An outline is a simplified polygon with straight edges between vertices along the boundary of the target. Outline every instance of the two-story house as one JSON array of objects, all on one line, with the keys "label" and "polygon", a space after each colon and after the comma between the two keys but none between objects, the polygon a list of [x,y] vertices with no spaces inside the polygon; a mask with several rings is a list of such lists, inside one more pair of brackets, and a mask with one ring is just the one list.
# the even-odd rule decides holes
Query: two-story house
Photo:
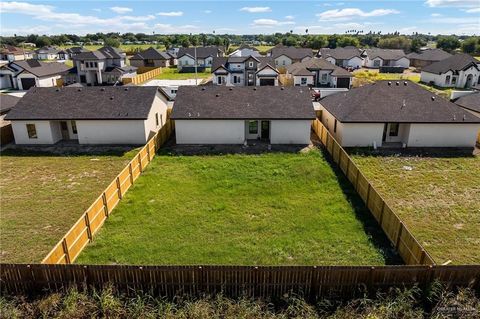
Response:
[{"label": "two-story house", "polygon": [[436,62],[424,67],[421,72],[421,82],[442,87],[470,88],[480,84],[480,62],[468,54],[460,53],[440,61]]},{"label": "two-story house", "polygon": [[279,73],[275,66],[275,60],[271,57],[261,57],[249,56],[245,57],[232,56],[228,57],[218,57],[213,59],[212,67],[213,79],[213,83],[217,85],[240,86],[278,86],[278,75]]},{"label": "two-story house", "polygon": [[151,47],[143,51],[138,52],[130,58],[130,65],[137,67],[168,67],[176,64],[176,58],[171,55],[165,51],[159,51],[152,47]]},{"label": "two-story house", "polygon": [[308,48],[301,48],[281,46],[278,46],[271,49],[267,52],[267,56],[273,57],[275,61],[276,68],[284,68],[294,63],[301,62],[309,59],[313,57],[312,49]]},{"label": "two-story house", "polygon": [[135,76],[137,68],[126,64],[126,54],[117,48],[109,47],[103,47],[95,51],[80,53],[73,57],[74,65],[76,67],[77,79],[77,83],[83,83],[87,85],[91,85],[114,84],[122,80],[122,78]]},{"label": "two-story house", "polygon": [[254,56],[256,57],[261,56],[259,50],[254,47],[250,46],[246,44],[242,44],[235,50],[229,55],[232,56],[241,57]]},{"label": "two-story house", "polygon": [[224,57],[224,52],[221,47],[213,46],[209,46],[205,47],[200,47],[180,48],[177,55],[177,60],[178,62],[177,67],[179,71],[186,72],[192,72],[196,66],[198,71],[203,71],[205,68],[213,66],[212,65],[213,58],[218,57]]}]

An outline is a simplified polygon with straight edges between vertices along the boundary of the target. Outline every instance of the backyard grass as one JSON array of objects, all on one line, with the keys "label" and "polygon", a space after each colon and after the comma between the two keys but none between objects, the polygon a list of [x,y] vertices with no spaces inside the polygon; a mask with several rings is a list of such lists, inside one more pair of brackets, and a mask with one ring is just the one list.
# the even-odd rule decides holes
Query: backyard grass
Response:
[{"label": "backyard grass", "polygon": [[93,241],[78,258],[77,263],[112,264],[232,264],[255,265],[333,264],[346,265],[379,265],[391,262],[391,250],[383,234],[344,178],[338,178],[320,151],[314,150],[303,154],[272,153],[260,155],[239,155],[177,156],[166,154],[157,156],[112,214]]},{"label": "backyard grass", "polygon": [[[162,68],[162,73],[155,77],[153,78],[163,80],[167,79],[174,80],[179,80],[194,79],[195,77],[195,73],[179,73],[176,67],[174,68]],[[206,79],[212,76],[211,72],[209,68],[208,68],[203,72],[197,72],[197,78],[200,79]]]},{"label": "backyard grass", "polygon": [[352,157],[373,184],[417,238],[426,248],[437,262],[441,264],[450,260],[455,264],[480,264],[480,157],[431,157],[409,156],[375,156],[359,153]]},{"label": "backyard grass", "polygon": [[84,155],[68,156],[34,153],[26,153],[16,150],[9,150],[1,152],[0,161],[1,172],[0,179],[0,262],[32,263],[40,262],[59,240],[113,179],[134,155],[135,151],[117,154],[88,156]]}]

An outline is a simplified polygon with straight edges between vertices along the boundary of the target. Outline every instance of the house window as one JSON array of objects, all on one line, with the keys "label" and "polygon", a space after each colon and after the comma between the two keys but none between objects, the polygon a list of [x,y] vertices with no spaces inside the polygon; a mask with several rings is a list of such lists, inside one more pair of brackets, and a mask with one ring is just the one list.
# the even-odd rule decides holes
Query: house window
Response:
[{"label": "house window", "polygon": [[452,77],[452,83],[451,81],[452,85],[455,85],[457,81],[457,77]]},{"label": "house window", "polygon": [[253,67],[254,65],[253,61],[250,61],[249,63],[249,67]]},{"label": "house window", "polygon": [[160,123],[162,127],[163,125],[163,114],[161,114],[160,117]]},{"label": "house window", "polygon": [[373,63],[374,67],[379,67],[380,65],[380,60],[374,60],[374,65]]},{"label": "house window", "polygon": [[399,130],[399,123],[390,123],[389,136],[398,136]]},{"label": "house window", "polygon": [[249,134],[258,134],[258,121],[249,121]]},{"label": "house window", "polygon": [[237,84],[241,82],[240,79],[240,77],[235,75],[233,79],[235,84]]},{"label": "house window", "polygon": [[451,79],[450,75],[447,75],[446,77],[445,84],[448,85],[450,84],[450,79]]},{"label": "house window", "polygon": [[72,120],[71,122],[72,132],[73,134],[77,134],[78,133],[76,123],[76,121]]},{"label": "house window", "polygon": [[307,78],[303,77],[301,79],[301,85],[306,85],[307,83]]},{"label": "house window", "polygon": [[30,139],[34,139],[38,138],[35,124],[26,124],[26,125],[28,136]]},{"label": "house window", "polygon": [[325,73],[323,73],[321,79],[323,80],[321,81],[326,81],[327,79],[327,74]]},{"label": "house window", "polygon": [[155,113],[155,119],[157,128],[159,125],[159,120],[158,113]]},{"label": "house window", "polygon": [[222,84],[223,80],[224,79],[220,76],[218,77],[217,78],[217,84],[220,84],[218,85]]},{"label": "house window", "polygon": [[337,119],[335,119],[334,124],[334,133],[336,133],[337,129]]},{"label": "house window", "polygon": [[282,62],[282,65],[286,66],[284,65],[286,65],[286,61],[284,59]]},{"label": "house window", "polygon": [[97,67],[98,67],[98,63],[96,62],[94,62],[94,66]]}]

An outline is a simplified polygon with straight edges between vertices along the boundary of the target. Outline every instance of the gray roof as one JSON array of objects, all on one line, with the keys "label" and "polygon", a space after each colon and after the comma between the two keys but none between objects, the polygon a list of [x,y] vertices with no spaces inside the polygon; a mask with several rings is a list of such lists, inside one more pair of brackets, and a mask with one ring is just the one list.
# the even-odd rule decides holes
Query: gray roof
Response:
[{"label": "gray roof", "polygon": [[146,60],[144,59],[153,60],[169,60],[172,56],[166,52],[162,51],[159,51],[152,47],[149,48],[143,51],[137,53],[130,58],[130,60]]},{"label": "gray roof", "polygon": [[12,95],[0,94],[0,113],[4,113],[9,111],[10,109],[16,105],[21,98]]},{"label": "gray roof", "polygon": [[42,54],[51,53],[55,54],[59,52],[59,51],[60,50],[55,47],[51,46],[47,46],[36,50],[35,51],[38,55],[39,53]]},{"label": "gray roof", "polygon": [[147,119],[158,88],[153,86],[109,87],[104,87],[86,87],[82,88],[72,87],[55,88],[37,87],[32,87],[17,104],[7,115],[6,119],[11,120],[118,120]]},{"label": "gray roof", "polygon": [[370,49],[365,49],[365,52],[369,59],[373,59],[377,57],[381,58],[383,60],[398,60],[403,57],[407,57],[406,56],[403,50],[395,49],[388,49],[372,48]]},{"label": "gray roof", "polygon": [[82,52],[78,54],[73,57],[74,60],[93,60],[114,59],[120,59],[126,56],[125,55],[120,49],[119,49],[112,47],[102,47],[96,51],[92,51]]},{"label": "gray roof", "polygon": [[333,58],[337,60],[348,60],[354,57],[361,57],[361,56],[364,51],[355,47],[349,46],[347,47],[340,47],[333,49],[328,48],[324,48],[320,49],[319,53],[322,58],[332,57]]},{"label": "gray roof", "polygon": [[350,77],[353,75],[346,70],[333,64],[322,58],[313,58],[307,60],[303,62],[298,62],[291,65],[286,68],[288,73],[295,75],[313,75],[310,71],[321,70],[326,70],[331,71],[331,75],[339,77]]},{"label": "gray roof", "polygon": [[302,59],[306,57],[313,57],[313,54],[312,49],[308,48],[302,48],[290,47],[278,46],[280,47],[275,47],[270,50],[272,58],[276,58],[280,56],[284,55],[292,59]]},{"label": "gray roof", "polygon": [[76,46],[78,47],[73,47],[66,49],[66,53],[67,52],[71,54],[79,54],[83,52],[89,52],[89,50],[88,50],[83,47]]},{"label": "gray roof", "polygon": [[451,54],[441,49],[428,49],[419,53],[413,52],[407,55],[407,58],[412,59],[427,61],[432,61],[434,62],[443,60],[452,56]]},{"label": "gray roof", "polygon": [[[203,59],[209,57],[209,56],[214,57],[218,57],[223,55],[223,51],[219,47],[215,46],[208,46],[206,47],[197,47],[196,50],[196,54],[197,58],[201,58]],[[184,48],[183,47],[179,49],[177,56],[178,59],[184,55],[188,55],[192,57],[195,57],[195,49],[194,47]]]},{"label": "gray roof", "polygon": [[480,113],[480,92],[476,90],[476,92],[463,96],[455,100],[456,104],[470,110]]},{"label": "gray roof", "polygon": [[17,66],[23,69],[28,72],[40,77],[66,73],[70,68],[70,67],[63,63],[55,62],[45,62],[37,60],[26,60],[22,61],[16,61],[11,64]]},{"label": "gray roof", "polygon": [[377,81],[375,83],[356,88],[344,93],[335,94],[328,96],[321,100],[321,105],[336,118],[342,122],[378,122],[383,123],[388,122],[411,123],[480,123],[480,119],[451,102],[433,94],[419,85],[409,81]]},{"label": "gray roof", "polygon": [[434,73],[435,74],[440,74],[448,72],[450,70],[454,72],[466,69],[473,65],[479,68],[478,65],[480,62],[471,56],[467,54],[463,53],[459,53],[454,55],[450,57],[437,62],[431,64],[423,68],[422,72]]},{"label": "gray roof", "polygon": [[229,87],[223,86],[193,87],[180,86],[173,106],[172,119],[185,119],[189,120],[200,119],[280,119],[314,119],[315,115],[309,89],[298,87],[260,86],[256,87]]},{"label": "gray roof", "polygon": [[233,56],[228,57],[217,57],[213,58],[212,65],[212,72],[213,72],[222,66],[228,70],[228,65],[231,63],[243,63],[251,58],[257,61],[257,70],[261,69],[268,65],[273,69],[276,70],[275,62],[273,57],[263,57],[245,56],[241,57]]}]

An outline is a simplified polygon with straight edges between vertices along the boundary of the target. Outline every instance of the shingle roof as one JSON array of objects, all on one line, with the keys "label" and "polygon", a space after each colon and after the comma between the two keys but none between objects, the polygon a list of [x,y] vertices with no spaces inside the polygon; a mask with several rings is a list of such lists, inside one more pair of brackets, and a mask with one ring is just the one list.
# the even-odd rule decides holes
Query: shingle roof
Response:
[{"label": "shingle roof", "polygon": [[110,58],[111,59],[119,59],[124,57],[124,53],[120,50],[116,48],[110,47],[102,47],[96,51],[92,51],[82,52],[78,54],[73,57],[74,60],[97,60]]},{"label": "shingle roof", "polygon": [[46,46],[48,47],[43,47],[34,51],[37,53],[43,54],[50,53],[54,53],[54,54],[59,52],[60,51],[56,48],[51,46]]},{"label": "shingle roof", "polygon": [[423,51],[419,53],[413,52],[407,55],[407,58],[412,59],[427,61],[434,61],[434,62],[443,60],[452,56],[451,54],[447,52],[440,49],[429,49]]},{"label": "shingle roof", "polygon": [[25,53],[29,53],[29,51],[27,50],[23,51],[25,50],[22,48],[17,47],[9,45],[5,45],[0,48],[0,53],[5,54],[9,54],[20,55]]},{"label": "shingle roof", "polygon": [[122,58],[126,55],[120,49],[108,46],[106,46],[99,49],[97,50],[99,51],[105,56],[108,58],[118,59],[121,58]]},{"label": "shingle roof", "polygon": [[246,61],[247,59],[252,58],[258,61],[257,68],[258,70],[268,65],[272,68],[276,70],[275,63],[273,57],[261,57],[247,56],[239,57],[235,56],[232,56],[228,57],[217,57],[213,58],[212,65],[212,73],[220,67],[225,67],[228,71],[228,64],[233,63],[242,63]]},{"label": "shingle roof", "polygon": [[31,88],[17,104],[7,115],[6,119],[11,120],[104,120],[109,119],[114,120],[143,119],[147,119],[158,88],[151,86],[133,86],[128,88],[122,87],[86,87],[82,88],[70,87],[57,88],[35,87]]},{"label": "shingle roof", "polygon": [[455,103],[467,109],[480,113],[480,92],[475,92],[461,97],[455,100]]},{"label": "shingle roof", "polygon": [[12,95],[0,94],[0,113],[3,113],[9,111],[12,107],[16,105],[21,98]]},{"label": "shingle roof", "polygon": [[342,122],[378,122],[382,123],[389,122],[414,123],[480,123],[480,119],[451,102],[433,94],[419,85],[409,81],[401,81],[397,82],[389,81],[378,81],[375,83],[356,88],[344,93],[333,94],[322,99],[320,103],[336,118]]},{"label": "shingle roof", "polygon": [[75,54],[79,54],[83,52],[87,52],[90,51],[82,47],[80,47],[76,46],[78,47],[73,47],[69,48],[66,50],[68,53]]},{"label": "shingle roof", "polygon": [[272,58],[276,58],[280,56],[284,55],[292,59],[302,59],[306,57],[312,57],[313,55],[312,49],[308,48],[285,47],[284,47],[280,47],[275,47],[270,50]]},{"label": "shingle roof", "polygon": [[319,52],[321,57],[324,58],[331,57],[337,60],[346,60],[350,59],[354,57],[360,57],[363,52],[363,50],[361,50],[355,47],[339,47],[334,49],[326,48],[322,48]]},{"label": "shingle roof", "polygon": [[130,60],[142,60],[146,59],[157,60],[169,60],[171,57],[167,52],[159,51],[155,49],[152,47],[149,48],[143,51],[137,53],[130,58]]},{"label": "shingle roof", "polygon": [[315,115],[309,89],[298,87],[258,86],[260,87],[232,87],[220,86],[198,87],[184,87],[179,87],[173,107],[172,119],[186,119],[190,120],[199,119],[314,119]]},{"label": "shingle roof", "polygon": [[450,57],[437,62],[431,64],[423,68],[421,72],[427,72],[431,73],[440,74],[444,73],[450,70],[455,71],[462,70],[474,65],[478,68],[479,61],[467,54],[460,53],[454,55]]},{"label": "shingle roof", "polygon": [[[196,50],[196,54],[197,58],[202,58],[202,59],[206,58],[210,56],[215,57],[222,56],[221,52],[222,52],[220,48],[216,46],[208,46],[206,47],[197,47]],[[184,48],[183,47],[179,49],[177,56],[178,59],[184,55],[189,55],[192,57],[196,56],[195,55],[195,49],[194,47]]]},{"label": "shingle roof", "polygon": [[331,63],[322,58],[313,58],[302,62],[298,62],[291,65],[287,67],[287,72],[293,75],[311,75],[310,71],[317,70],[330,70],[332,75],[339,77],[350,77],[353,75],[346,70]]},{"label": "shingle roof", "polygon": [[377,57],[381,58],[383,60],[398,60],[403,57],[407,57],[406,56],[403,50],[393,49],[388,49],[373,48],[369,49],[365,49],[365,53],[366,53],[369,59],[373,59]]},{"label": "shingle roof", "polygon": [[49,76],[50,75],[61,74],[66,72],[71,68],[64,63],[54,62],[45,62],[37,60],[27,60],[23,61],[16,61],[11,64],[16,65],[30,73],[31,73],[39,77]]}]

